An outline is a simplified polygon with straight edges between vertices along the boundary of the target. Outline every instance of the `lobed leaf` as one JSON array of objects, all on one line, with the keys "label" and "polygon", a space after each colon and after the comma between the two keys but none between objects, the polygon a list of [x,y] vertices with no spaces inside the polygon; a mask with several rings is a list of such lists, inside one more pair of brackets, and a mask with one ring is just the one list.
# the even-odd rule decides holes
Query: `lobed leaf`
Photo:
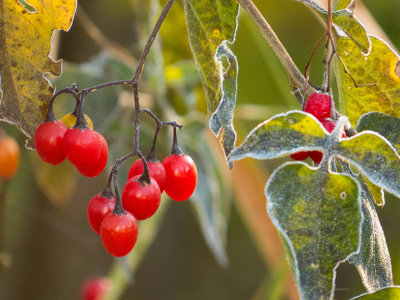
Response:
[{"label": "lobed leaf", "polygon": [[252,157],[258,159],[270,159],[304,150],[322,150],[328,133],[323,129],[318,121],[312,115],[299,111],[291,111],[286,113],[276,115],[270,119],[260,124],[250,132],[243,143],[232,151],[228,158],[230,162],[247,157]]},{"label": "lobed leaf", "polygon": [[388,114],[394,117],[400,117],[400,100],[399,96],[400,90],[400,67],[399,56],[383,41],[375,37],[371,36],[371,52],[367,55],[362,54],[356,45],[348,38],[338,37],[336,40],[338,51],[349,71],[356,81],[358,85],[369,84],[369,86],[364,86],[356,87],[348,74],[345,73],[343,67],[340,62],[336,62],[336,74],[340,98],[340,104],[341,112],[348,116],[349,120],[352,124],[356,124],[359,118],[363,115],[369,112],[374,111]]},{"label": "lobed leaf", "polygon": [[368,292],[374,292],[382,288],[393,285],[393,278],[391,260],[384,233],[374,206],[372,196],[368,189],[367,185],[361,179],[359,182],[361,187],[362,207],[363,220],[360,247],[359,252],[353,255],[349,258],[349,262],[353,263],[356,267],[361,277],[362,281]]},{"label": "lobed leaf", "polygon": [[286,163],[277,169],[272,175],[267,184],[265,191],[267,199],[267,210],[273,222],[289,247],[296,271],[295,276],[299,290],[302,299],[333,299],[335,270],[340,262],[346,259],[358,249],[362,217],[361,208],[360,188],[357,182],[349,176],[329,173],[320,169],[314,169],[303,163]]},{"label": "lobed leaf", "polygon": [[373,132],[365,131],[355,136],[341,141],[337,148],[337,154],[347,159],[352,163],[374,184],[388,191],[398,197],[400,196],[400,157],[389,143],[381,136]]},{"label": "lobed leaf", "polygon": [[371,294],[364,294],[353,298],[351,299],[368,300],[396,300],[400,299],[400,287],[396,286],[391,286],[393,287],[388,287]]},{"label": "lobed leaf", "polygon": [[16,125],[27,137],[32,137],[37,127],[44,118],[47,110],[47,105],[54,91],[50,86],[47,78],[50,74],[58,77],[61,72],[61,61],[55,62],[49,56],[53,31],[57,29],[67,31],[71,26],[76,7],[76,0],[59,0],[47,1],[31,0],[24,6],[20,1],[4,0],[0,6],[0,68],[1,84],[0,119]]},{"label": "lobed leaf", "polygon": [[236,138],[232,122],[237,90],[237,74],[238,70],[236,58],[227,45],[228,42],[232,43],[235,37],[239,7],[235,0],[207,0],[203,1],[189,0],[185,0],[185,11],[191,48],[199,71],[206,94],[208,111],[211,116],[210,127],[216,135],[222,134],[222,143],[227,156],[233,148]]}]

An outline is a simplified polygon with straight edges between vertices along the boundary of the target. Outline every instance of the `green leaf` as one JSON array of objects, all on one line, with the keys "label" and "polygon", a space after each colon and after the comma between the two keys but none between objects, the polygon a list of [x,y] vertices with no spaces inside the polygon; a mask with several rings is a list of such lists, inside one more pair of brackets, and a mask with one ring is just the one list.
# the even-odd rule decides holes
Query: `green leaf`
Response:
[{"label": "green leaf", "polygon": [[382,137],[376,133],[365,131],[355,136],[341,141],[336,151],[338,155],[347,159],[352,163],[373,183],[393,194],[398,197],[400,197],[400,157],[389,143]]},{"label": "green leaf", "polygon": [[[222,81],[223,96],[219,106],[218,107],[211,117],[209,125],[212,131],[216,134],[220,134],[222,139],[222,144],[224,148],[225,156],[229,155],[232,150],[235,146],[236,138],[236,134],[233,123],[233,111],[236,103],[237,87],[237,82],[238,64],[236,58],[225,43],[219,47],[217,51],[217,59],[221,62],[222,66],[223,82]],[[230,167],[232,168],[232,163],[230,163]]]},{"label": "green leaf", "polygon": [[399,153],[400,151],[400,119],[398,118],[389,116],[389,115],[377,112],[371,112],[364,115],[360,118],[356,127],[356,130],[360,132],[361,131],[369,130],[374,131],[385,137]]},{"label": "green leaf", "polygon": [[[370,47],[370,40],[365,28],[359,21],[353,13],[352,9],[345,9],[354,1],[346,0],[341,1],[334,1],[333,6],[332,20],[335,28],[339,35],[340,34],[345,33],[360,49],[363,53],[368,54]],[[328,15],[328,11],[320,6],[316,3],[312,1],[306,0],[298,0],[313,9],[326,21]]]},{"label": "green leaf", "polygon": [[392,286],[384,289],[382,289],[372,294],[364,294],[353,298],[351,299],[368,300],[399,300],[400,298],[400,287],[396,286]]},{"label": "green leaf", "polygon": [[295,276],[299,290],[302,299],[332,299],[334,290],[335,270],[340,262],[345,260],[358,249],[361,223],[361,204],[360,189],[358,184],[351,176],[328,173],[319,169],[313,169],[302,163],[286,163],[274,171],[266,186],[267,210],[274,224],[290,246],[291,254],[295,260],[296,272]]},{"label": "green leaf", "polygon": [[229,156],[228,161],[238,160],[247,157],[252,157],[258,159],[271,159],[294,153],[299,151],[322,150],[325,144],[327,133],[321,126],[321,125],[312,115],[299,111],[291,111],[286,113],[277,115],[262,123],[252,130],[241,145],[233,150]]},{"label": "green leaf", "polygon": [[221,134],[222,138],[222,143],[227,156],[233,148],[236,138],[236,134],[233,127],[233,110],[236,101],[237,85],[237,74],[238,70],[236,58],[227,45],[228,42],[234,42],[237,25],[237,19],[239,7],[235,0],[206,0],[202,1],[190,0],[185,0],[185,10],[191,48],[195,58],[201,77],[206,94],[208,111],[212,116],[210,120],[210,127],[216,135]]},{"label": "green leaf", "polygon": [[348,260],[355,265],[362,279],[362,281],[368,292],[374,292],[382,288],[393,285],[393,280],[391,260],[384,233],[374,206],[373,200],[366,184],[362,182],[362,178],[358,177],[361,188],[362,206],[363,220],[360,247],[359,253],[352,255]]},{"label": "green leaf", "polygon": [[338,51],[349,71],[356,81],[358,85],[367,84],[371,86],[366,86],[356,87],[348,74],[345,73],[343,67],[340,62],[335,62],[336,68],[335,72],[337,79],[340,98],[340,107],[343,114],[347,115],[350,121],[353,125],[357,123],[358,119],[363,115],[369,112],[374,111],[388,114],[394,117],[400,117],[400,111],[398,108],[400,104],[400,69],[399,56],[383,41],[375,37],[371,36],[371,52],[367,55],[362,54],[356,45],[348,38],[339,37],[336,39]]},{"label": "green leaf", "polygon": [[55,62],[49,56],[53,31],[57,29],[68,31],[72,23],[76,7],[76,0],[55,0],[49,1],[29,0],[29,6],[24,7],[19,1],[6,0],[2,2],[0,10],[0,74],[1,78],[0,119],[16,125],[30,139],[34,134],[37,127],[44,118],[47,110],[47,105],[53,93],[52,89],[47,79],[50,75],[59,76],[61,72],[61,61]]},{"label": "green leaf", "polygon": [[341,10],[346,8],[353,2],[355,2],[352,0],[334,0],[332,6],[333,10],[336,11]]},{"label": "green leaf", "polygon": [[353,14],[353,12],[345,9],[340,11],[335,12],[332,17],[333,23],[341,29],[360,49],[363,53],[368,54],[370,47],[370,40],[365,28]]}]

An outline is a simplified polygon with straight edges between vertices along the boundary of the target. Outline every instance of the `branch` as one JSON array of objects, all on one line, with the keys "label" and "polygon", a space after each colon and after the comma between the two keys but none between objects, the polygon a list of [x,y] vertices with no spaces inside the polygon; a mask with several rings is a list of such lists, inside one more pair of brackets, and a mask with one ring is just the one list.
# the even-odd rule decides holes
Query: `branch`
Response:
[{"label": "branch", "polygon": [[293,61],[291,57],[273,30],[269,24],[251,0],[236,0],[244,9],[249,15],[253,21],[258,27],[264,37],[278,58],[286,72],[290,80],[293,89],[301,89],[305,90],[306,94],[310,94],[315,91],[313,87],[308,83],[306,79],[298,68]]}]

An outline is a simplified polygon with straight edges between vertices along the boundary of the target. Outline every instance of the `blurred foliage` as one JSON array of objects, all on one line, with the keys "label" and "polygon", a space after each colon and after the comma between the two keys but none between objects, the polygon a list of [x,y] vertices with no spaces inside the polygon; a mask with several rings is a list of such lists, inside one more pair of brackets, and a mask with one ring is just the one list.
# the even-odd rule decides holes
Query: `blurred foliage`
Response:
[{"label": "blurred foliage", "polygon": [[[164,120],[177,120],[186,126],[179,134],[182,148],[199,161],[201,191],[197,190],[192,200],[180,204],[163,197],[163,210],[152,219],[140,225],[139,242],[131,256],[116,263],[104,250],[98,237],[91,231],[86,219],[86,207],[91,197],[103,188],[107,171],[117,158],[129,152],[133,144],[132,115],[133,108],[130,90],[125,87],[108,89],[88,96],[84,110],[93,120],[95,129],[104,134],[110,146],[109,165],[99,178],[93,179],[84,178],[75,172],[63,172],[63,180],[69,183],[58,188],[51,183],[59,172],[54,169],[48,172],[41,168],[45,175],[38,175],[32,152],[23,151],[20,171],[8,187],[6,201],[6,245],[11,257],[11,266],[6,270],[0,295],[0,299],[53,299],[55,294],[59,300],[77,298],[85,278],[105,275],[111,270],[113,279],[121,278],[121,299],[249,299],[263,299],[287,299],[286,264],[274,271],[263,259],[262,250],[251,237],[236,203],[231,204],[235,196],[225,165],[221,167],[221,150],[207,132],[206,101],[190,50],[182,1],[177,1],[174,5],[161,30],[161,34],[150,54],[140,83],[141,101]],[[240,25],[232,48],[239,62],[238,94],[234,123],[239,143],[255,125],[277,113],[301,108],[291,93],[287,78],[275,56],[247,15],[242,11],[239,18]],[[76,18],[71,31],[62,35],[59,56],[64,59],[63,76],[56,84],[58,90],[76,82],[81,89],[102,82],[131,77],[134,66],[128,66],[92,40]],[[129,50],[135,58],[139,56],[160,8],[156,0],[135,0],[99,1],[87,0],[80,3],[104,35]],[[307,7],[293,0],[270,1],[257,0],[256,4],[273,27],[300,69],[304,67],[315,43],[324,31],[324,27]],[[378,210],[391,252],[395,285],[400,279],[400,242],[397,229],[400,203],[387,194],[385,210]],[[400,4],[396,1],[364,1],[396,46],[400,47],[398,12]],[[338,268],[335,298],[348,299],[365,291],[354,266],[342,265]],[[154,132],[152,120],[143,115],[141,142],[143,153],[148,151]],[[319,49],[313,61],[310,80],[316,84],[322,83],[323,49]],[[171,142],[171,131],[162,128],[156,154],[161,159],[169,154]],[[74,100],[69,95],[56,100],[55,112],[59,118],[74,109]],[[2,123],[2,128],[17,138],[22,146],[24,138],[10,126]],[[131,160],[121,167],[119,185],[122,189]],[[270,163],[258,162],[258,169],[271,171],[280,161]],[[42,188],[44,182],[52,186],[51,192]],[[215,257],[225,268],[218,267]],[[133,265],[135,272],[128,271]]]}]

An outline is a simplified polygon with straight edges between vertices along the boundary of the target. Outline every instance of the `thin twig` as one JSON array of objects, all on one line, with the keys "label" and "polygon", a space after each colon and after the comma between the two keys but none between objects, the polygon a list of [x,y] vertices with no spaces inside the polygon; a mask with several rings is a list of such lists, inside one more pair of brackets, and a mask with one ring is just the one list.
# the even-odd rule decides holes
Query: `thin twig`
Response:
[{"label": "thin twig", "polygon": [[169,0],[163,9],[149,38],[147,42],[143,52],[139,60],[137,68],[134,76],[132,80],[133,89],[135,105],[135,109],[134,128],[135,131],[134,136],[134,150],[140,153],[139,146],[140,116],[140,112],[139,93],[138,86],[140,77],[143,70],[145,61],[147,57],[151,47],[160,28],[162,24],[174,1],[175,0]]},{"label": "thin twig", "polygon": [[303,74],[298,68],[285,48],[269,24],[251,0],[237,0],[237,1],[251,17],[253,21],[259,28],[263,36],[269,44],[274,52],[277,56],[286,72],[290,80],[291,84],[294,89],[300,88],[305,90],[306,94],[312,94],[315,90],[307,81]]}]

